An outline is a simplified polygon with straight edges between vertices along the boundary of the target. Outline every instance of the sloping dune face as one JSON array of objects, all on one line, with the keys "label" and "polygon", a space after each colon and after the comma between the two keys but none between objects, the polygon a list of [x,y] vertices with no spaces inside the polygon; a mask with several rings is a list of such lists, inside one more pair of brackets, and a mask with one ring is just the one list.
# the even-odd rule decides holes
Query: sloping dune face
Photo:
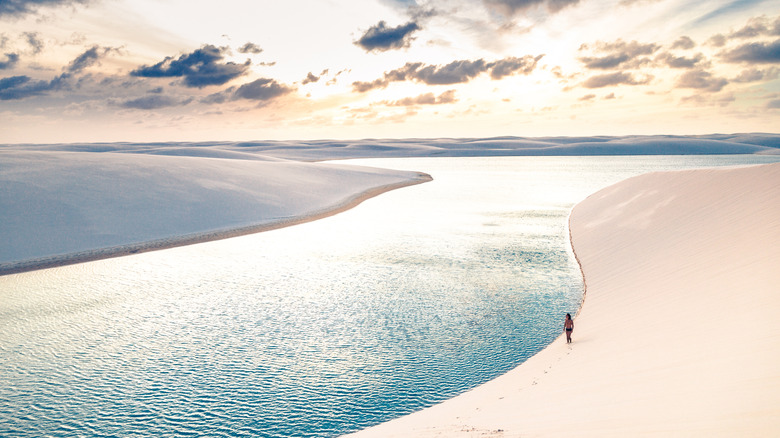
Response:
[{"label": "sloping dune face", "polygon": [[263,226],[277,226],[336,211],[358,200],[372,190],[392,188],[426,180],[425,176],[415,173],[321,163],[305,163],[272,159],[230,159],[195,156],[177,156],[99,152],[27,151],[1,151],[0,156],[0,223],[4,224],[0,229],[0,265],[93,251],[113,252],[146,250],[143,245],[155,240],[158,247],[184,243],[183,238],[203,239],[204,234],[229,230],[260,231]]},{"label": "sloping dune face", "polygon": [[452,437],[559,436],[600,437],[651,436],[775,436],[780,426],[780,335],[772,327],[780,309],[780,176],[780,163],[753,167],[652,173],[635,177],[601,190],[574,207],[570,219],[571,241],[582,267],[587,290],[583,306],[575,321],[574,342],[569,345],[561,338],[512,371],[445,403],[354,434],[360,437]]},{"label": "sloping dune face", "polygon": [[578,327],[583,346],[590,356],[578,376],[579,389],[571,391],[571,400],[589,401],[575,408],[592,427],[600,420],[610,424],[610,433],[674,433],[716,436],[771,436],[780,426],[780,375],[777,366],[780,355],[780,336],[770,326],[780,310],[780,244],[780,164],[755,167],[699,170],[649,174],[630,179],[592,195],[575,208],[571,217],[572,242],[581,262],[588,291]]}]

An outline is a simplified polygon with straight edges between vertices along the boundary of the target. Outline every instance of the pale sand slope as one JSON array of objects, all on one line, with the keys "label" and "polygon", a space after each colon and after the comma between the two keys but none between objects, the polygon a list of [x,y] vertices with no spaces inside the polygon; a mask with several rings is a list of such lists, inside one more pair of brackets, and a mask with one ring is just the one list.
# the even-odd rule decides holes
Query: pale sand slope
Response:
[{"label": "pale sand slope", "polygon": [[594,194],[574,208],[571,217],[572,244],[580,260],[589,291],[575,324],[574,344],[569,349],[562,338],[513,371],[450,401],[359,433],[358,437],[387,436],[574,436],[578,437],[643,436],[778,436],[780,432],[780,331],[776,326],[780,308],[780,163],[756,167],[655,173],[632,178]]}]

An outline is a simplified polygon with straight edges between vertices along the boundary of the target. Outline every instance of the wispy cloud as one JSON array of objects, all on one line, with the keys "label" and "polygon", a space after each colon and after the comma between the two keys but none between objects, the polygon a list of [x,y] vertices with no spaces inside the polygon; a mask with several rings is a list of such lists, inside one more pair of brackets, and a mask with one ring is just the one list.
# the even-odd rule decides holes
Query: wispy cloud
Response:
[{"label": "wispy cloud", "polygon": [[509,16],[513,16],[519,13],[524,12],[534,7],[544,7],[550,12],[555,13],[560,11],[565,8],[578,4],[580,0],[483,0],[486,5]]},{"label": "wispy cloud", "polygon": [[409,97],[394,101],[385,101],[379,103],[381,104],[391,106],[398,106],[405,107],[409,106],[432,105],[436,105],[447,104],[457,102],[455,94],[455,90],[449,90],[442,93],[438,96],[434,95],[434,93],[426,93],[413,97]]},{"label": "wispy cloud", "polygon": [[593,76],[584,81],[582,85],[586,88],[601,88],[610,86],[625,85],[645,85],[650,83],[653,78],[653,75],[637,76],[631,73],[623,72],[617,72],[613,73]]},{"label": "wispy cloud", "polygon": [[26,41],[33,50],[33,54],[37,54],[41,52],[44,47],[44,43],[41,38],[40,34],[37,32],[24,32],[23,35]]},{"label": "wispy cloud", "polygon": [[583,56],[578,59],[589,69],[616,69],[637,68],[643,65],[648,64],[652,61],[648,56],[660,49],[660,45],[652,43],[640,43],[636,41],[626,42],[621,39],[611,43],[607,42],[598,42],[591,45],[585,44],[580,47],[579,51],[591,51],[602,56]]},{"label": "wispy cloud", "polygon": [[421,63],[407,63],[404,67],[386,72],[382,78],[369,82],[353,82],[353,90],[360,92],[365,92],[374,89],[387,87],[391,82],[406,81],[415,81],[424,83],[428,85],[449,85],[469,82],[472,79],[483,73],[489,72],[492,79],[498,79],[518,73],[527,75],[532,72],[543,55],[533,56],[527,55],[521,58],[511,57],[487,63],[484,59],[454,61],[445,65],[428,65]]},{"label": "wispy cloud", "polygon": [[12,16],[19,17],[33,12],[37,10],[41,7],[52,7],[79,4],[84,4],[89,3],[90,0],[2,0],[0,3],[0,17],[5,16]]},{"label": "wispy cloud", "polygon": [[96,45],[88,49],[72,61],[67,67],[67,71],[71,73],[77,73],[97,63],[100,58],[113,51],[118,50],[110,47],[100,47]]},{"label": "wispy cloud", "polygon": [[183,100],[160,94],[150,94],[152,95],[143,96],[138,98],[122,101],[119,105],[124,108],[132,109],[149,110],[186,105],[192,101],[192,98],[185,99]]}]

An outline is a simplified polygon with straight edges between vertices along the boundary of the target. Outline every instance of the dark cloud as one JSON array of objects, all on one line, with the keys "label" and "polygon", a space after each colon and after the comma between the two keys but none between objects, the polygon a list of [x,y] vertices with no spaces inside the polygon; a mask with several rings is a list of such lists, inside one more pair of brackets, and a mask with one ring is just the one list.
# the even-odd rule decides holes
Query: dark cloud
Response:
[{"label": "dark cloud", "polygon": [[455,95],[455,90],[448,90],[436,97],[433,93],[427,93],[414,97],[410,97],[395,101],[385,101],[380,103],[390,106],[401,106],[405,107],[408,106],[435,105],[446,104],[457,102]]},{"label": "dark cloud", "polygon": [[319,76],[315,76],[313,73],[309,72],[307,76],[302,82],[303,86],[309,83],[314,83],[319,82],[320,78]]},{"label": "dark cloud", "polygon": [[596,97],[596,95],[594,94],[588,94],[583,96],[578,99],[580,101],[585,101],[585,102],[594,100]]},{"label": "dark cloud", "polygon": [[464,60],[454,61],[446,65],[426,65],[422,63],[407,63],[404,67],[384,73],[384,77],[370,82],[353,82],[353,89],[358,92],[364,92],[374,89],[387,87],[391,82],[406,81],[415,81],[422,82],[428,85],[450,85],[460,83],[465,83],[483,73],[488,72],[493,79],[500,79],[506,76],[518,73],[527,75],[532,72],[543,55],[535,56],[526,55],[522,58],[510,57],[492,62],[487,62],[482,59],[474,60]]},{"label": "dark cloud", "polygon": [[252,62],[248,60],[243,64],[238,64],[231,62],[222,62],[226,48],[219,48],[212,45],[205,45],[191,53],[182,55],[177,59],[168,56],[164,61],[151,66],[144,66],[132,71],[130,75],[138,77],[154,78],[165,77],[183,77],[184,86],[201,88],[212,85],[222,85],[247,73]]},{"label": "dark cloud", "polygon": [[656,61],[660,62],[669,67],[674,68],[692,68],[704,64],[708,64],[703,54],[699,53],[690,58],[675,56],[668,52],[665,52],[656,57]]},{"label": "dark cloud", "polygon": [[580,0],[482,0],[487,6],[508,16],[513,16],[534,7],[541,6],[545,7],[550,12],[555,13],[567,7],[578,4]]},{"label": "dark cloud", "polygon": [[33,54],[37,54],[41,52],[44,47],[44,43],[40,38],[40,34],[37,32],[24,32],[23,35],[28,43],[33,49]]},{"label": "dark cloud", "polygon": [[40,7],[47,6],[62,6],[78,4],[85,4],[89,2],[89,0],[0,0],[0,17],[5,16],[12,16],[19,17],[35,11]]},{"label": "dark cloud", "polygon": [[120,107],[131,109],[149,110],[170,107],[186,105],[192,101],[192,99],[180,100],[172,97],[159,94],[153,94],[134,99],[127,100],[119,103]]},{"label": "dark cloud", "polygon": [[780,39],[770,42],[757,42],[744,44],[738,47],[721,53],[720,56],[724,61],[732,63],[767,64],[768,63],[780,63]]},{"label": "dark cloud", "polygon": [[272,79],[262,78],[249,83],[242,85],[236,89],[233,95],[233,99],[243,99],[261,101],[267,101],[294,91],[294,89],[283,84],[281,84]]},{"label": "dark cloud", "polygon": [[694,48],[696,45],[694,41],[690,37],[686,36],[682,36],[673,43],[671,47],[673,49],[681,49],[688,50]]},{"label": "dark cloud", "polygon": [[67,79],[69,78],[69,74],[63,74],[50,81],[34,80],[28,76],[14,76],[0,79],[0,100],[18,100],[30,97],[44,95],[52,91],[58,90],[66,86]]},{"label": "dark cloud", "polygon": [[715,77],[709,72],[702,70],[694,70],[684,73],[678,80],[676,86],[679,88],[690,88],[710,92],[718,92],[729,83],[727,79]]},{"label": "dark cloud", "polygon": [[598,42],[591,46],[586,44],[581,46],[579,50],[582,51],[591,50],[599,54],[604,54],[601,56],[585,56],[578,58],[587,68],[592,69],[606,70],[620,68],[636,68],[652,61],[645,55],[651,55],[661,48],[659,45],[651,43],[643,44],[636,41],[626,42],[622,40],[618,40],[612,43]]},{"label": "dark cloud", "polygon": [[780,109],[780,99],[773,99],[775,100],[770,100],[767,104],[767,108],[772,109]]},{"label": "dark cloud", "polygon": [[584,87],[589,88],[601,88],[609,86],[626,85],[644,85],[649,83],[653,77],[649,75],[639,79],[629,73],[619,72],[594,76],[587,79],[583,84]]},{"label": "dark cloud", "polygon": [[87,50],[72,61],[67,67],[67,71],[71,73],[77,73],[82,71],[86,68],[97,63],[99,59],[115,49],[108,47],[100,47],[96,45]]},{"label": "dark cloud", "polygon": [[419,25],[415,22],[411,22],[395,27],[388,27],[384,21],[380,21],[377,25],[370,27],[361,38],[353,42],[368,52],[375,51],[385,51],[395,49],[408,48],[413,39],[411,36],[414,32],[420,30]]},{"label": "dark cloud", "polygon": [[247,42],[247,43],[240,47],[238,50],[239,53],[245,54],[249,53],[254,54],[258,54],[262,52],[264,50],[255,44],[250,42]]},{"label": "dark cloud", "polygon": [[9,69],[13,68],[17,64],[19,60],[19,55],[15,53],[7,53],[3,56],[5,56],[5,61],[0,57],[0,70]]}]

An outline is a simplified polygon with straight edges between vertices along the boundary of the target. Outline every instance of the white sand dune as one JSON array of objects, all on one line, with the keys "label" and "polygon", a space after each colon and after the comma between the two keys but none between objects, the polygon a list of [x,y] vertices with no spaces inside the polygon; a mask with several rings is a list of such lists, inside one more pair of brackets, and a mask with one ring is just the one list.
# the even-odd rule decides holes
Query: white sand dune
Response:
[{"label": "white sand dune", "polygon": [[537,138],[503,137],[480,139],[393,139],[229,142],[96,143],[0,145],[0,264],[0,275],[157,249],[261,231],[311,220],[341,211],[383,191],[430,180],[429,176],[411,172],[348,167],[329,163],[313,163],[327,160],[368,157],[568,155],[691,154],[780,154],[780,134],[751,134],[694,136],[556,137]]},{"label": "white sand dune", "polygon": [[415,172],[386,170],[329,163],[307,163],[274,159],[238,159],[230,154],[230,159],[199,156],[176,156],[148,154],[123,154],[111,152],[84,152],[0,150],[0,243],[0,275],[16,272],[170,247],[287,226],[339,212],[383,191],[430,180],[429,176]]},{"label": "white sand dune", "polygon": [[778,436],[780,429],[780,332],[774,327],[780,304],[780,163],[753,167],[654,173],[635,177],[597,192],[575,207],[571,215],[572,244],[581,263],[588,292],[575,326],[574,343],[568,347],[562,338],[509,373],[447,402],[355,434],[359,437],[499,437],[570,436],[583,437],[684,436],[763,437]]}]

